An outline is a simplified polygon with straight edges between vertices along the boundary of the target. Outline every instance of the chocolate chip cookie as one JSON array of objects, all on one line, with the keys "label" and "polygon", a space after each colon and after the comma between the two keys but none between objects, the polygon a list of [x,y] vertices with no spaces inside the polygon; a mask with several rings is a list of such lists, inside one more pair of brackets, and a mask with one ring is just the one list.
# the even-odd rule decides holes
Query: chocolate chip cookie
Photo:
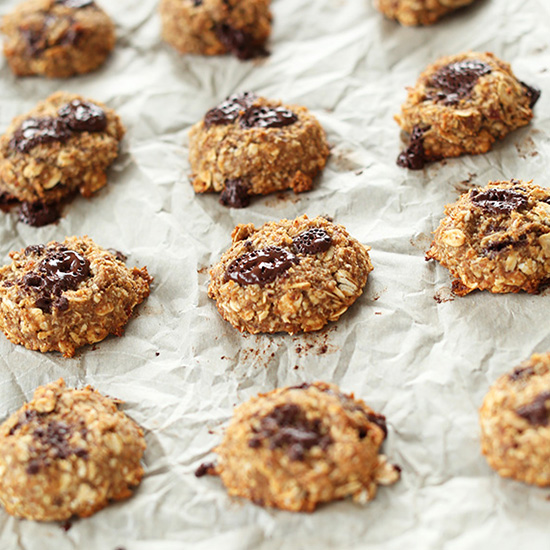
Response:
[{"label": "chocolate chip cookie", "polygon": [[402,107],[401,113],[394,118],[409,137],[409,146],[398,156],[397,164],[408,169],[422,169],[426,163],[446,157],[455,157],[465,154],[480,154],[489,151],[496,140],[504,138],[508,133],[529,123],[533,116],[533,108],[540,95],[540,91],[517,79],[508,64],[500,60],[490,53],[469,52],[442,58],[427,68],[420,76],[414,87],[409,88],[407,100]]},{"label": "chocolate chip cookie", "polygon": [[71,357],[79,347],[101,341],[110,334],[121,335],[133,309],[148,296],[152,279],[145,268],[128,269],[124,263],[122,255],[100,248],[89,238],[68,237],[63,243],[51,242],[46,245],[34,245],[10,254],[12,264],[0,268],[0,328],[13,343],[20,344],[31,350],[48,351],[59,351],[66,357]]},{"label": "chocolate chip cookie", "polygon": [[230,53],[243,60],[266,55],[265,44],[271,32],[270,0],[160,0],[160,10],[162,25],[162,35],[164,40],[182,53],[191,53],[209,55],[214,55]]},{"label": "chocolate chip cookie", "polygon": [[209,296],[217,302],[218,309],[223,318],[241,331],[253,333],[272,333],[282,331],[290,333],[317,331],[330,321],[336,321],[361,295],[372,267],[368,253],[369,248],[362,245],[348,234],[343,226],[335,224],[322,217],[311,219],[304,215],[296,219],[267,223],[257,230],[253,224],[237,225],[232,234],[233,245],[210,271],[211,280],[208,290]]},{"label": "chocolate chip cookie", "polygon": [[482,451],[491,466],[499,475],[539,486],[550,486],[550,353],[534,355],[511,372],[500,377],[487,393],[480,411]]},{"label": "chocolate chip cookie", "polygon": [[535,294],[550,277],[550,189],[537,186],[530,182],[512,181],[491,182],[484,188],[476,188],[462,195],[457,202],[445,207],[446,215],[435,232],[433,242],[425,258],[438,260],[456,279],[453,283],[453,290],[457,295],[462,296],[476,289],[500,293],[518,292],[522,290]]},{"label": "chocolate chip cookie", "polygon": [[341,392],[337,386],[321,382],[283,388],[253,398],[235,409],[233,418],[220,445],[214,449],[218,456],[218,465],[204,464],[196,472],[197,476],[208,474],[219,475],[230,495],[248,498],[258,505],[281,508],[285,510],[313,512],[319,504],[352,496],[355,501],[364,503],[374,498],[379,484],[388,485],[398,481],[400,469],[388,463],[386,457],[378,453],[387,433],[385,417],[372,411],[364,402]]},{"label": "chocolate chip cookie", "polygon": [[132,494],[131,489],[140,483],[144,472],[140,461],[146,446],[142,429],[117,408],[122,401],[105,397],[90,387],[79,389],[68,389],[61,378],[56,382],[36,388],[33,399],[12,415],[0,427],[0,501],[8,513],[21,518],[42,521],[64,520],[74,516],[87,517],[108,505],[109,501],[126,499]]},{"label": "chocolate chip cookie", "polygon": [[228,97],[224,102],[207,112],[203,120],[194,125],[190,131],[190,162],[193,172],[192,183],[196,193],[221,192],[221,201],[224,205],[239,208],[248,206],[251,196],[265,194],[292,188],[296,193],[311,190],[313,183],[313,178],[324,168],[329,151],[324,130],[314,116],[305,107],[284,105],[280,102],[258,97],[252,93],[246,92]]},{"label": "chocolate chip cookie", "polygon": [[59,215],[59,203],[78,192],[87,198],[107,183],[106,170],[118,155],[119,143],[125,132],[118,115],[102,103],[58,91],[26,114],[15,118],[0,140],[0,204],[26,203],[22,211],[22,220],[36,226],[44,225],[56,220]]},{"label": "chocolate chip cookie", "polygon": [[17,7],[14,11],[3,18],[0,30],[5,34],[4,53],[13,72],[18,76],[43,75],[53,78],[63,78],[92,71],[102,64],[115,45],[115,26],[108,16],[93,0],[28,0]]},{"label": "chocolate chip cookie", "polygon": [[390,19],[394,19],[403,25],[409,26],[424,25],[429,25],[434,23],[443,16],[450,12],[470,4],[476,0],[375,0],[375,7]]}]

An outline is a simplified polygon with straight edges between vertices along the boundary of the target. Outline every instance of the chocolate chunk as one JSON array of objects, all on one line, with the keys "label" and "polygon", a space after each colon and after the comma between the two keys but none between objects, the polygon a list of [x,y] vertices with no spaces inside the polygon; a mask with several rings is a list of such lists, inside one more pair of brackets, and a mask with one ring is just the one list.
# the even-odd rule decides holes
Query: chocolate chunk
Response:
[{"label": "chocolate chunk", "polygon": [[81,132],[99,132],[105,130],[107,123],[107,118],[105,112],[95,104],[75,99],[59,109],[58,114],[64,121],[71,130]]},{"label": "chocolate chunk", "polygon": [[526,196],[515,190],[509,189],[492,188],[484,191],[474,190],[470,191],[470,198],[475,205],[493,214],[509,214],[512,212],[528,206],[528,200]]},{"label": "chocolate chunk", "polygon": [[220,203],[225,206],[236,208],[243,208],[249,206],[250,202],[250,196],[248,193],[249,185],[240,178],[230,179],[225,181],[225,185],[220,197]]},{"label": "chocolate chunk", "polygon": [[70,8],[79,9],[92,6],[96,6],[93,0],[56,0],[55,4],[65,6]]},{"label": "chocolate chunk", "polygon": [[291,266],[299,261],[293,253],[286,249],[275,246],[271,246],[266,248],[246,253],[234,260],[228,267],[226,273],[227,278],[235,281],[241,285],[259,284],[263,286],[274,281],[288,270]]},{"label": "chocolate chunk", "polygon": [[193,0],[193,5],[196,7],[201,6],[203,4],[203,0]]},{"label": "chocolate chunk", "polygon": [[520,81],[520,83],[526,90],[526,94],[530,101],[529,107],[532,109],[539,99],[541,94],[541,90],[535,87],[529,85],[524,82]]},{"label": "chocolate chunk", "polygon": [[513,371],[509,376],[509,379],[514,382],[523,379],[525,379],[531,376],[535,373],[534,368],[530,366],[526,367],[516,367]]},{"label": "chocolate chunk", "polygon": [[223,23],[215,26],[215,32],[218,39],[227,50],[241,60],[248,60],[256,57],[260,57],[268,55],[268,53],[262,44],[258,44],[254,39],[252,35],[240,29],[237,29],[227,24]]},{"label": "chocolate chunk", "polygon": [[546,406],[546,402],[550,400],[550,391],[547,391],[540,394],[530,403],[516,409],[517,414],[525,419],[531,424],[535,426],[547,426],[550,414],[549,408]]},{"label": "chocolate chunk", "polygon": [[60,212],[57,204],[48,204],[39,201],[35,202],[22,202],[19,214],[19,220],[22,222],[35,227],[41,227],[56,222],[60,217]]},{"label": "chocolate chunk", "polygon": [[207,463],[203,463],[196,469],[195,474],[196,477],[202,477],[210,473],[215,467],[215,465],[211,462],[205,462]]},{"label": "chocolate chunk", "polygon": [[[371,422],[375,424],[383,430],[385,439],[387,437],[388,431],[386,423],[386,419],[384,415],[373,413],[364,413],[367,419]],[[357,409],[363,411],[362,407]]]},{"label": "chocolate chunk", "polygon": [[249,92],[245,92],[230,96],[222,103],[207,112],[204,118],[204,124],[206,128],[208,128],[213,125],[223,125],[233,123],[239,116],[239,115],[253,104],[257,96],[253,93]]},{"label": "chocolate chunk", "polygon": [[300,234],[293,239],[293,245],[297,253],[309,255],[313,255],[327,251],[330,247],[332,243],[332,238],[323,228],[312,228]]},{"label": "chocolate chunk", "polygon": [[121,252],[117,250],[111,248],[107,250],[109,252],[115,256],[117,260],[123,263],[125,263],[127,259],[127,256]]},{"label": "chocolate chunk", "polygon": [[524,233],[517,238],[518,239],[506,238],[490,242],[486,245],[482,251],[484,255],[493,255],[509,247],[519,247],[527,245],[527,237]]},{"label": "chocolate chunk", "polygon": [[333,441],[329,433],[325,433],[320,419],[309,420],[304,412],[298,405],[290,403],[278,406],[270,413],[261,419],[259,429],[254,430],[255,435],[247,442],[250,448],[259,448],[265,440],[269,449],[286,448],[286,452],[291,460],[304,460],[306,451],[317,445],[325,451]]},{"label": "chocolate chunk", "polygon": [[295,123],[298,119],[297,115],[283,107],[277,107],[273,108],[267,107],[249,107],[241,117],[240,124],[242,128],[278,128],[287,126]]},{"label": "chocolate chunk", "polygon": [[475,60],[465,60],[453,63],[439,69],[430,79],[428,86],[436,89],[437,91],[429,91],[426,98],[448,105],[456,105],[460,100],[469,96],[473,88],[481,76],[491,73],[492,69],[489,65],[481,61]]},{"label": "chocolate chunk", "polygon": [[43,254],[46,248],[44,245],[31,245],[27,247],[24,249],[25,256],[35,255],[39,255],[39,256]]},{"label": "chocolate chunk", "polygon": [[37,474],[40,470],[42,466],[42,460],[33,459],[31,460],[30,460],[27,466],[26,471],[29,475],[33,475]]},{"label": "chocolate chunk", "polygon": [[410,138],[408,147],[398,155],[397,163],[399,166],[413,170],[418,170],[423,169],[427,161],[424,148],[423,137],[427,129],[422,129],[418,126],[414,126]]},{"label": "chocolate chunk", "polygon": [[58,118],[48,117],[42,118],[30,118],[24,121],[18,129],[14,133],[13,137],[10,141],[9,145],[11,149],[16,149],[23,153],[27,153],[36,146],[53,142],[64,142],[70,137],[71,132],[64,120]]}]

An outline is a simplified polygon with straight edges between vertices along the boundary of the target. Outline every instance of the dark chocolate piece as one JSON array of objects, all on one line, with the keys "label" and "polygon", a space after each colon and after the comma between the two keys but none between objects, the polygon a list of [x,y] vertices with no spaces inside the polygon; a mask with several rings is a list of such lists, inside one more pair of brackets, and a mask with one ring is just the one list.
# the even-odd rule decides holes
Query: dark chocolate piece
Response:
[{"label": "dark chocolate piece", "polygon": [[374,413],[365,413],[363,409],[357,406],[357,409],[364,413],[364,414],[369,421],[375,424],[383,430],[384,434],[384,438],[386,438],[388,433],[387,425],[385,416],[380,414]]},{"label": "dark chocolate piece", "polygon": [[205,462],[207,463],[203,463],[196,469],[195,474],[196,477],[202,477],[210,473],[210,471],[214,469],[215,465],[211,462]]},{"label": "dark chocolate piece", "polygon": [[499,241],[498,240],[490,242],[485,246],[482,252],[486,255],[492,255],[497,253],[509,247],[517,247],[526,246],[527,242],[527,237],[524,233],[516,239],[509,238],[505,238]]},{"label": "dark chocolate piece", "polygon": [[297,253],[309,255],[313,255],[327,251],[330,247],[332,243],[332,238],[323,228],[312,228],[296,236],[293,240],[293,245]]},{"label": "dark chocolate piece", "polygon": [[427,98],[445,105],[456,105],[460,100],[469,96],[473,88],[481,76],[491,73],[492,69],[489,65],[481,61],[475,60],[465,60],[453,63],[439,69],[430,79],[428,86],[436,89],[438,91],[428,91]]},{"label": "dark chocolate piece", "polygon": [[548,424],[550,413],[550,402],[547,408],[546,402],[550,400],[550,391],[545,391],[540,394],[530,403],[516,409],[516,413],[534,426],[547,426]]},{"label": "dark chocolate piece", "polygon": [[427,161],[424,148],[423,137],[427,129],[422,129],[418,126],[414,126],[410,138],[408,147],[398,155],[397,163],[399,166],[413,170],[418,170],[423,169]]},{"label": "dark chocolate piece", "polygon": [[237,29],[225,23],[220,23],[215,28],[215,32],[218,39],[227,50],[241,60],[248,60],[257,57],[269,55],[263,44],[259,44],[254,41],[252,35],[240,29]]},{"label": "dark chocolate piece", "polygon": [[230,96],[222,103],[207,112],[204,118],[204,124],[206,128],[208,128],[213,125],[223,125],[232,123],[239,117],[240,113],[244,111],[252,105],[257,97],[254,93],[248,92],[241,93]]},{"label": "dark chocolate piece", "polygon": [[298,405],[290,403],[278,406],[270,413],[261,419],[259,429],[253,429],[255,434],[248,442],[249,447],[258,449],[266,440],[269,449],[286,448],[286,452],[291,460],[304,460],[306,451],[317,445],[325,451],[333,441],[329,433],[325,433],[320,419],[309,420],[303,411]]},{"label": "dark chocolate piece", "polygon": [[242,115],[240,121],[241,128],[279,128],[291,125],[297,121],[298,119],[297,115],[283,107],[277,107],[273,108],[267,107],[249,107]]},{"label": "dark chocolate piece", "polygon": [[291,266],[299,261],[293,253],[288,250],[281,247],[271,246],[266,248],[246,253],[234,260],[228,267],[226,273],[227,278],[235,281],[241,285],[259,284],[263,286],[272,282],[285,273]]},{"label": "dark chocolate piece", "polygon": [[234,179],[229,179],[225,181],[225,185],[219,200],[222,205],[235,208],[243,208],[250,205],[249,185],[240,178],[236,178]]},{"label": "dark chocolate piece", "polygon": [[528,206],[528,200],[525,195],[515,190],[511,189],[490,188],[484,191],[474,190],[470,191],[470,198],[475,205],[493,214],[509,214],[512,212]]},{"label": "dark chocolate piece", "polygon": [[530,108],[532,109],[539,99],[541,94],[541,90],[535,87],[529,85],[522,81],[520,81],[520,83],[526,90],[526,94],[527,96],[530,100]]},{"label": "dark chocolate piece", "polygon": [[41,227],[56,222],[60,217],[60,212],[57,204],[48,204],[39,201],[35,202],[22,202],[19,214],[19,220],[29,225],[36,227]]},{"label": "dark chocolate piece", "polygon": [[71,130],[81,132],[99,132],[105,130],[107,123],[107,118],[105,112],[95,104],[76,99],[58,109],[58,114],[65,122]]},{"label": "dark chocolate piece", "polygon": [[533,375],[535,372],[534,368],[530,366],[525,367],[516,367],[513,371],[509,376],[509,379],[514,382],[523,379],[527,378]]},{"label": "dark chocolate piece", "polygon": [[70,138],[71,132],[64,120],[58,118],[48,117],[42,118],[30,118],[24,121],[21,125],[15,132],[9,144],[10,148],[15,149],[23,153],[28,153],[30,150],[39,145],[54,142],[63,142]]},{"label": "dark chocolate piece", "polygon": [[123,263],[125,263],[127,259],[127,256],[121,252],[115,249],[109,248],[108,251],[109,252],[115,256],[117,260]]}]

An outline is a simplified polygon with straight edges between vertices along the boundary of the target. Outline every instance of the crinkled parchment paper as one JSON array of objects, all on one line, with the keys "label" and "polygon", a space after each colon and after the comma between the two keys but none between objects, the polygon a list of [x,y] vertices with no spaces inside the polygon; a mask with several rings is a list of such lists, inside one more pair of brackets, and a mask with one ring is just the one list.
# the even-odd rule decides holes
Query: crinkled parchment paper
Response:
[{"label": "crinkled parchment paper", "polygon": [[[0,215],[0,257],[5,264],[10,250],[71,235],[89,234],[98,244],[124,251],[133,265],[146,266],[155,278],[153,291],[121,338],[112,337],[72,359],[29,351],[0,337],[0,415],[3,419],[30,398],[36,386],[64,377],[69,385],[91,384],[103,392],[126,400],[125,411],[144,427],[148,446],[144,459],[147,475],[134,496],[64,530],[58,525],[16,520],[0,510],[0,550],[98,550],[263,549],[415,549],[548,548],[550,504],[547,491],[499,478],[480,455],[478,409],[491,382],[534,352],[550,351],[549,296],[475,294],[451,300],[449,273],[423,256],[445,206],[470,186],[513,177],[550,185],[550,7],[547,0],[483,0],[430,28],[404,28],[383,18],[367,0],[273,0],[274,26],[269,59],[243,63],[231,57],[180,56],[159,40],[160,24],[155,0],[102,0],[118,26],[116,52],[99,72],[65,81],[13,77],[3,58],[0,62],[0,132],[16,116],[59,88],[101,100],[118,111],[128,128],[121,156],[109,173],[109,185],[90,200],[75,199],[58,224],[38,229],[16,222],[16,213]],[[228,497],[218,478],[195,478],[193,472],[217,442],[234,406],[261,391],[318,379],[335,382],[387,416],[390,432],[384,452],[404,469],[400,483],[380,489],[377,498],[365,507],[346,501],[326,505],[309,515],[268,510]],[[208,268],[228,246],[234,224],[296,217],[301,214],[329,214],[372,250],[373,269],[365,293],[340,321],[320,333],[303,336],[243,336],[222,320],[207,295]],[[188,181],[187,130],[209,109],[232,92],[247,90],[309,107],[325,127],[333,149],[327,168],[312,192],[295,197],[291,193],[256,199],[247,210],[224,209],[214,196],[195,196]],[[491,51],[509,62],[520,79],[543,88],[532,124],[510,135],[487,155],[449,160],[412,173],[394,165],[402,144],[393,117],[420,71],[435,58],[469,49]],[[1,0],[0,13],[10,11],[16,0]]]}]

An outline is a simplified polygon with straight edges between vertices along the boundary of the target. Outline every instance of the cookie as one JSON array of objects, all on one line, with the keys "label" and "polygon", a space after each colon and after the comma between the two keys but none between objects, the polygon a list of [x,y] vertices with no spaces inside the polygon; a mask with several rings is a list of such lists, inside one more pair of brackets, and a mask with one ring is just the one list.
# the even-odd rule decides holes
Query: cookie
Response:
[{"label": "cookie", "polygon": [[41,521],[66,520],[73,516],[88,517],[108,505],[109,501],[127,499],[132,493],[131,488],[139,485],[144,473],[140,461],[146,446],[142,429],[118,409],[121,401],[103,396],[89,386],[82,389],[67,388],[61,379],[36,389],[33,399],[12,415],[0,427],[0,502],[9,514],[22,518]]},{"label": "cookie", "polygon": [[39,104],[27,114],[15,118],[0,140],[0,203],[8,206],[14,203],[26,203],[22,213],[22,221],[38,226],[50,223],[59,217],[59,203],[78,192],[87,198],[107,183],[106,169],[118,156],[119,144],[125,132],[118,115],[101,103],[72,94],[57,92]]},{"label": "cookie", "polygon": [[290,189],[297,193],[310,190],[313,184],[313,178],[324,168],[329,151],[324,131],[318,121],[305,107],[284,105],[280,102],[259,97],[252,93],[247,92],[228,97],[224,102],[207,112],[203,120],[192,126],[189,135],[189,159],[193,173],[192,183],[196,193],[221,192],[221,201],[224,205],[240,208],[248,205],[252,196]]},{"label": "cookie", "polygon": [[29,0],[19,5],[14,11],[3,18],[0,30],[5,34],[4,53],[11,69],[17,76],[42,75],[52,78],[64,78],[93,71],[102,64],[115,45],[115,26],[108,16],[93,0]]},{"label": "cookie", "polygon": [[486,187],[474,189],[464,194],[454,203],[445,207],[446,215],[435,232],[433,242],[425,258],[438,260],[456,279],[453,283],[453,292],[461,297],[476,289],[500,293],[518,292],[522,290],[534,294],[550,279],[550,189],[540,187],[530,182],[512,181],[490,182]]},{"label": "cookie", "polygon": [[534,355],[511,372],[500,377],[490,389],[483,402],[480,413],[482,451],[491,467],[501,476],[540,486],[550,486],[550,353]]},{"label": "cookie", "polygon": [[414,87],[409,88],[407,100],[403,105],[400,114],[395,116],[396,121],[409,136],[409,146],[398,156],[397,165],[411,169],[422,169],[426,163],[446,157],[455,157],[465,154],[480,154],[488,152],[496,140],[504,138],[509,132],[528,124],[533,116],[533,108],[540,95],[540,91],[518,80],[512,72],[510,66],[490,53],[468,52],[439,59],[422,73]]},{"label": "cookie", "polygon": [[125,265],[123,255],[100,248],[88,237],[70,237],[61,243],[52,241],[46,245],[34,245],[10,254],[12,264],[0,268],[0,328],[10,341],[32,350],[61,352],[66,357],[72,357],[78,347],[101,341],[110,334],[121,335],[133,309],[148,296],[152,279],[145,268],[128,269]]},{"label": "cookie", "polygon": [[230,495],[244,497],[261,506],[275,507],[286,510],[312,512],[319,504],[352,496],[355,501],[365,503],[375,497],[378,484],[388,485],[398,481],[400,468],[388,463],[385,456],[378,453],[387,433],[385,417],[376,413],[362,401],[340,392],[337,386],[321,382],[283,388],[253,398],[235,409],[233,418],[220,445],[214,449],[218,456],[218,465],[204,464],[195,472],[197,476],[208,474],[219,475]]},{"label": "cookie", "polygon": [[470,4],[475,0],[375,0],[375,6],[388,18],[397,20],[400,24],[408,26],[427,25],[433,24],[443,16],[450,12]]},{"label": "cookie", "polygon": [[242,332],[259,333],[273,333],[281,331],[291,333],[317,331],[330,321],[336,321],[361,295],[369,273],[373,269],[368,253],[369,248],[362,245],[348,234],[343,226],[335,224],[322,217],[310,219],[305,215],[296,219],[267,223],[257,230],[253,224],[240,224],[232,232],[233,245],[210,271],[211,281],[207,293],[216,303],[221,316]]},{"label": "cookie", "polygon": [[207,55],[216,55],[230,53],[243,60],[266,55],[265,44],[271,32],[271,23],[270,0],[160,0],[160,12],[162,24],[162,38],[180,52]]}]

